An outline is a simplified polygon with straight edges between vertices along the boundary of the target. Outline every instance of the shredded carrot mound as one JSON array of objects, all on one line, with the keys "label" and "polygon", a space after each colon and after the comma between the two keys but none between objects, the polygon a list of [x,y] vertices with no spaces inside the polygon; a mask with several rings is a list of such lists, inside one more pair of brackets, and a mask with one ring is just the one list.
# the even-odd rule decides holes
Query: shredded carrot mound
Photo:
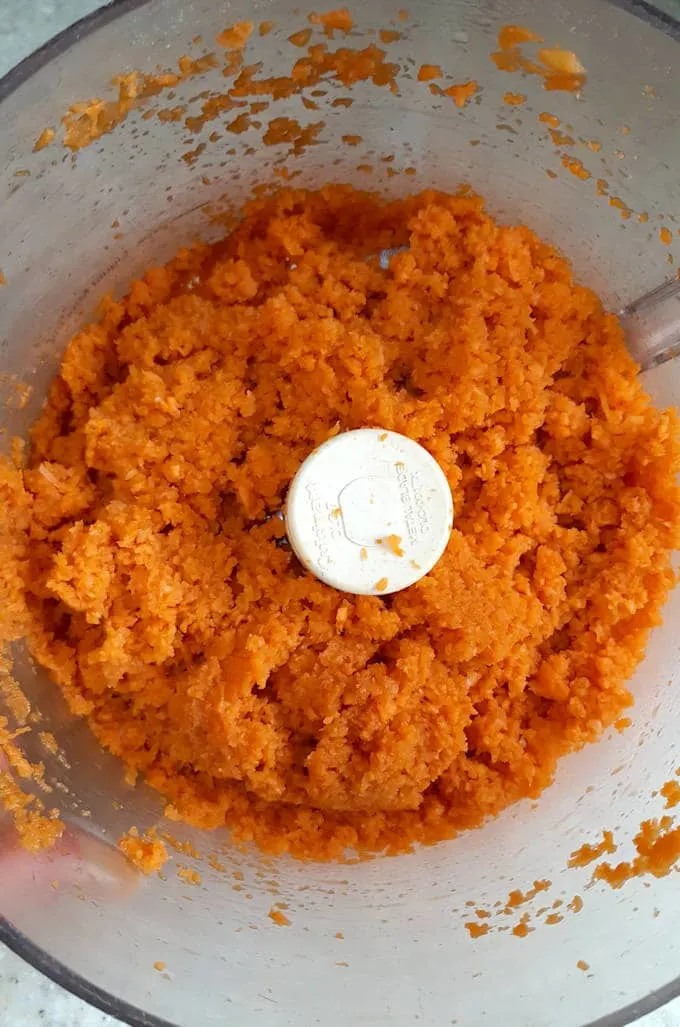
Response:
[{"label": "shredded carrot mound", "polygon": [[[480,197],[428,192],[390,203],[340,185],[313,192],[285,190],[249,203],[239,226],[219,244],[182,250],[166,267],[152,267],[121,301],[104,300],[99,320],[73,337],[36,425],[27,471],[0,467],[0,490],[7,515],[0,570],[5,615],[103,745],[168,798],[167,816],[207,828],[229,824],[236,838],[310,859],[341,858],[348,850],[393,852],[452,836],[549,785],[559,757],[599,737],[633,701],[626,687],[673,580],[669,552],[680,536],[677,419],[650,406],[617,324],[590,290],[574,283],[568,263],[525,227],[502,227],[485,214]],[[307,574],[282,542],[281,510],[289,483],[305,456],[336,432],[376,425],[408,435],[433,453],[451,485],[457,518],[446,552],[432,572],[404,592],[384,597],[343,595]],[[384,270],[376,258],[381,249],[402,247]]]}]

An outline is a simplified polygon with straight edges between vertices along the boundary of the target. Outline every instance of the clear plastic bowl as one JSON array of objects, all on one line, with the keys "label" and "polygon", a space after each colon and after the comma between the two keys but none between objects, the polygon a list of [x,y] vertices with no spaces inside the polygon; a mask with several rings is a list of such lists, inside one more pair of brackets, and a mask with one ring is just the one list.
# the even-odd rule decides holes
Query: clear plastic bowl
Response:
[{"label": "clear plastic bowl", "polygon": [[[635,679],[633,725],[562,761],[555,784],[535,804],[521,803],[478,831],[411,855],[350,865],[309,865],[230,850],[226,835],[205,836],[173,824],[172,832],[206,854],[225,845],[220,867],[176,854],[175,861],[198,866],[203,882],[191,888],[175,874],[137,881],[114,847],[123,831],[159,822],[160,803],[149,790],[125,786],[119,764],[98,748],[85,725],[68,716],[56,687],[17,648],[15,673],[42,720],[40,728],[55,732],[64,761],[44,752],[32,731],[23,742],[28,758],[43,760],[54,797],[81,847],[75,864],[50,853],[35,857],[29,875],[3,870],[1,936],[14,950],[64,986],[133,1025],[225,1025],[464,1025],[503,1022],[536,1027],[626,1023],[680,993],[680,891],[676,877],[634,879],[621,889],[589,885],[590,869],[566,869],[569,853],[610,827],[621,844],[616,858],[628,858],[639,823],[663,808],[653,794],[680,764],[677,722],[680,715],[680,593],[676,588]],[[418,178],[372,176],[372,183],[393,192],[430,185],[451,189],[470,181],[501,219],[524,222],[562,247],[583,279],[616,310],[676,272],[667,259],[678,252],[679,146],[677,119],[680,76],[677,24],[644,4],[614,4],[584,0],[471,4],[458,0],[419,0],[389,59],[440,64],[460,81],[478,80],[482,98],[462,111],[402,76],[399,94],[359,83],[352,108],[330,106],[346,89],[329,82],[321,114],[304,109],[298,96],[276,103],[273,114],[327,122],[319,142],[297,158],[298,184],[342,179],[366,186],[361,148],[340,146],[342,134],[362,135],[364,150],[395,154],[395,166],[415,166]],[[236,209],[255,183],[272,180],[277,149],[257,147],[258,133],[233,139],[237,156],[226,156],[224,141],[207,145],[192,165],[182,159],[188,134],[182,124],[143,118],[143,107],[74,158],[57,143],[33,154],[33,143],[73,102],[106,93],[114,74],[172,66],[181,54],[213,49],[215,36],[232,22],[273,20],[278,28],[265,37],[253,36],[249,53],[267,69],[291,68],[289,34],[307,23],[285,0],[219,5],[207,0],[120,0],[70,29],[17,67],[0,85],[4,161],[0,206],[6,286],[0,298],[0,370],[34,387],[26,407],[1,410],[2,428],[21,435],[35,417],[66,341],[105,291],[118,289],[149,264],[170,257],[181,242],[218,233],[201,208],[227,198]],[[504,74],[489,60],[501,25],[526,23],[551,43],[575,51],[589,73],[582,96],[544,92],[540,78]],[[526,910],[581,895],[584,909],[549,927],[535,914],[536,930],[523,939],[497,930],[473,941],[464,928],[469,904],[496,911],[512,888],[528,889],[537,878],[553,882]],[[556,114],[574,137],[602,142],[600,152],[582,151],[594,178],[583,182],[565,169],[538,113]],[[680,401],[680,361],[645,372],[645,384],[661,405]],[[391,26],[397,11],[387,0],[374,0],[356,9],[355,47],[364,31]],[[187,104],[203,90],[225,91],[219,68],[177,86],[172,104]],[[649,222],[624,217],[594,185],[599,176],[632,211],[648,211]],[[278,927],[267,915],[275,901],[286,902],[289,927]],[[502,103],[507,89],[527,94],[527,103],[515,109]],[[674,227],[671,248],[657,241],[661,223]],[[123,239],[114,239],[113,221],[120,220]]]}]

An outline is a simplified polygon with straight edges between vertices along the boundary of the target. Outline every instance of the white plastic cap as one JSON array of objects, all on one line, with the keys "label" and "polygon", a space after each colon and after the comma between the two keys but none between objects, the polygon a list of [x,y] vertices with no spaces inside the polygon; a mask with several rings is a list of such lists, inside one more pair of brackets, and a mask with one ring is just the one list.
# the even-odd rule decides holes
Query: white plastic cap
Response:
[{"label": "white plastic cap", "polygon": [[324,443],[303,462],[292,482],[286,502],[285,519],[289,542],[301,563],[323,582],[342,591],[358,594],[382,595],[397,592],[415,583],[432,569],[445,550],[453,524],[453,502],[448,481],[436,461],[424,448],[406,436],[376,428],[345,432]]}]

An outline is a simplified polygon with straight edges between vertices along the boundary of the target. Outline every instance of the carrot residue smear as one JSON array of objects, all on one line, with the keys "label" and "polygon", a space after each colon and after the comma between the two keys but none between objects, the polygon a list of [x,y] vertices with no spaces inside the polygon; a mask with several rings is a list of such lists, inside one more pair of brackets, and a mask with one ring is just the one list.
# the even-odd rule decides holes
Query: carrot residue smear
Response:
[{"label": "carrot residue smear", "polygon": [[459,84],[455,84],[445,89],[441,90],[442,95],[450,96],[454,101],[457,107],[463,108],[467,103],[480,89],[476,81],[472,80],[465,83]]},{"label": "carrot residue smear", "polygon": [[543,80],[544,89],[552,91],[578,92],[584,85],[586,78],[585,69],[573,52],[558,48],[544,48],[537,51],[536,59],[526,56],[521,49],[522,44],[543,42],[543,37],[522,26],[508,25],[501,28],[498,35],[498,50],[489,55],[499,70],[507,72],[522,72],[528,75],[539,75]]},{"label": "carrot residue smear", "polygon": [[[430,191],[393,201],[331,184],[319,191],[283,190],[250,201],[236,227],[218,244],[184,247],[165,267],[150,267],[121,300],[103,299],[97,320],[73,336],[35,425],[25,470],[0,462],[0,642],[23,636],[76,715],[85,717],[100,743],[167,799],[166,815],[202,828],[230,827],[235,838],[305,858],[342,860],[348,852],[400,851],[453,836],[550,785],[559,757],[599,737],[632,702],[626,683],[638,664],[674,578],[669,552],[680,536],[678,419],[651,406],[619,326],[590,290],[576,283],[564,258],[525,227],[497,225],[471,191],[452,196]],[[446,551],[434,569],[412,587],[389,596],[344,595],[307,574],[281,539],[280,511],[290,482],[305,457],[334,433],[377,424],[421,441],[437,459],[453,491],[456,519]],[[120,847],[144,869],[158,869],[167,855],[161,841],[129,834]],[[670,860],[674,839],[664,830],[639,851],[654,873]],[[374,257],[384,248],[401,248],[385,270]]]},{"label": "carrot residue smear", "polygon": [[99,98],[73,103],[61,120],[64,127],[63,145],[73,151],[86,147],[103,135],[109,133],[146,99],[159,93],[165,89],[172,88],[182,81],[202,74],[210,68],[216,67],[218,62],[213,53],[194,59],[184,56],[178,60],[178,71],[167,71],[154,74],[131,73],[117,77],[114,81],[118,94],[116,99],[109,101]]},{"label": "carrot residue smear", "polygon": [[150,833],[142,835],[134,827],[118,841],[118,847],[126,857],[138,870],[147,875],[160,870],[168,858],[167,850],[163,842]]},{"label": "carrot residue smear", "polygon": [[268,916],[277,926],[289,926],[291,922],[290,920],[281,910],[273,908],[269,911]]},{"label": "carrot residue smear", "polygon": [[579,90],[585,82],[585,69],[573,52],[558,48],[542,49],[538,51],[538,58],[547,71],[539,71],[543,76],[545,89],[550,91],[559,90],[575,92]]},{"label": "carrot residue smear", "polygon": [[401,544],[402,542],[401,537],[395,534],[390,534],[384,539],[384,543],[391,551],[395,556],[401,557],[405,554]]},{"label": "carrot residue smear", "polygon": [[568,867],[582,867],[587,865],[605,854],[613,854],[616,850],[616,846],[613,841],[613,837],[612,832],[604,830],[601,842],[595,845],[584,844],[578,849],[571,853],[568,863]]},{"label": "carrot residue smear", "polygon": [[470,922],[466,922],[464,926],[468,931],[471,938],[475,939],[483,936],[489,933],[489,925],[484,923],[479,923],[472,921]]},{"label": "carrot residue smear", "polygon": [[347,8],[342,8],[319,14],[312,13],[308,16],[308,20],[313,24],[323,26],[325,34],[332,39],[336,30],[345,33],[349,32],[353,26],[353,19],[350,12]]},{"label": "carrot residue smear", "polygon": [[574,138],[568,134],[564,133],[557,129],[551,128],[549,132],[551,139],[555,146],[574,146]]},{"label": "carrot residue smear", "polygon": [[255,78],[260,65],[243,67],[227,93],[231,99],[263,95],[278,99],[297,94],[320,83],[323,77],[331,76],[346,86],[351,86],[360,81],[371,81],[374,85],[396,88],[395,80],[399,70],[399,65],[385,60],[385,51],[372,44],[358,50],[343,46],[334,51],[328,51],[325,44],[316,44],[309,47],[305,56],[300,56],[293,65],[290,76],[282,76]]},{"label": "carrot residue smear", "polygon": [[639,832],[635,837],[634,842],[637,854],[631,862],[622,862],[615,866],[608,863],[598,864],[593,873],[593,880],[602,880],[614,888],[622,887],[629,879],[648,874],[658,877],[665,876],[680,859],[680,826],[673,828],[671,818],[666,816],[658,820],[648,820],[641,823]]},{"label": "carrot residue smear", "polygon": [[666,808],[672,808],[680,804],[680,784],[677,780],[671,779],[664,784],[660,790],[661,795],[664,796]]},{"label": "carrot residue smear", "polygon": [[396,30],[384,29],[380,29],[378,35],[379,38],[382,43],[388,45],[402,38],[402,33]]},{"label": "carrot residue smear", "polygon": [[509,894],[505,904],[504,911],[507,914],[512,910],[533,900],[539,894],[545,892],[550,888],[551,881],[545,879],[534,881],[533,886],[524,893],[519,889],[513,889]]},{"label": "carrot residue smear", "polygon": [[[532,919],[546,917],[542,922],[549,925],[560,923],[563,917],[557,914],[545,915],[550,907],[544,904],[537,909],[528,908],[522,912],[519,920],[511,929],[507,923],[507,918],[516,917],[519,907],[527,906],[539,896],[543,897],[540,901],[545,901],[545,894],[553,883],[547,879],[533,881],[533,886],[525,891],[517,888],[510,891],[505,901],[500,900],[495,903],[492,910],[481,908],[473,909],[478,921],[471,921],[464,924],[471,938],[479,938],[489,933],[510,931],[514,936],[524,938],[536,929],[531,924]],[[562,905],[562,901],[558,899],[553,902],[552,907],[554,909]],[[474,907],[475,903],[470,899],[465,906]]]},{"label": "carrot residue smear", "polygon": [[251,35],[254,29],[254,23],[245,21],[236,24],[220,33],[217,37],[216,40],[219,45],[227,49],[238,49],[244,47]]},{"label": "carrot residue smear", "polygon": [[501,28],[498,35],[498,43],[499,47],[502,51],[509,52],[519,44],[526,42],[542,42],[543,38],[527,27],[518,25],[508,24]]},{"label": "carrot residue smear", "polygon": [[592,177],[590,172],[584,167],[581,161],[566,154],[561,157],[561,162],[564,167],[577,178],[583,181],[590,179]]},{"label": "carrot residue smear", "polygon": [[624,201],[620,197],[614,196],[609,197],[609,205],[618,210],[621,218],[624,220],[628,220],[632,215],[632,211]]},{"label": "carrot residue smear", "polygon": [[200,885],[202,880],[201,873],[195,870],[195,869],[184,866],[180,866],[177,871],[177,876],[186,884],[194,886]]},{"label": "carrot residue smear", "polygon": [[419,81],[427,82],[442,76],[442,71],[439,65],[423,64],[420,68],[417,76]]},{"label": "carrot residue smear", "polygon": [[324,126],[323,121],[303,126],[295,119],[280,117],[269,120],[268,127],[262,137],[262,141],[265,146],[284,144],[290,144],[290,154],[299,155],[307,146],[311,145],[316,141],[316,137],[322,130]]},{"label": "carrot residue smear", "polygon": [[[22,846],[29,851],[36,852],[50,847],[60,838],[64,831],[64,824],[56,815],[46,811],[42,802],[35,797],[24,792],[8,770],[1,769],[0,774],[0,807],[10,814]],[[3,718],[0,718],[0,754],[4,746],[2,736]]]},{"label": "carrot residue smear", "polygon": [[51,128],[45,128],[36,141],[33,147],[33,151],[36,152],[41,150],[48,146],[55,139],[55,130]]},{"label": "carrot residue smear", "polygon": [[294,33],[288,37],[288,41],[294,45],[299,47],[303,47],[307,45],[312,35],[312,29],[307,28]]},{"label": "carrot residue smear", "polygon": [[385,545],[395,557],[404,557],[404,550],[402,547],[402,539],[400,535],[386,535],[385,538],[377,538],[375,542],[379,545]]}]

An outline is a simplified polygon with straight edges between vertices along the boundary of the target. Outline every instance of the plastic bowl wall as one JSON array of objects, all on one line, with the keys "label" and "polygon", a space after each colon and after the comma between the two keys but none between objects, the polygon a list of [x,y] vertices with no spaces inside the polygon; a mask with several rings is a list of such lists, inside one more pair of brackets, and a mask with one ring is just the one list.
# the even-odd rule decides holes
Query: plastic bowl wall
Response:
[{"label": "plastic bowl wall", "polygon": [[[119,764],[98,749],[84,725],[67,715],[56,687],[17,650],[15,673],[42,720],[40,728],[55,732],[64,761],[42,750],[31,731],[24,743],[28,757],[44,761],[55,799],[80,845],[79,860],[53,889],[65,866],[51,854],[36,857],[28,876],[2,871],[2,937],[12,948],[69,988],[131,1023],[253,1027],[376,1025],[513,1024],[540,1027],[625,1023],[680,992],[680,891],[676,876],[632,880],[621,890],[589,885],[590,869],[566,869],[569,852],[612,828],[621,845],[616,858],[628,858],[640,820],[660,814],[663,800],[651,796],[680,764],[679,594],[676,589],[634,682],[633,726],[563,761],[555,783],[534,806],[523,802],[477,832],[411,855],[344,866],[310,865],[229,850],[226,836],[203,836],[172,824],[172,832],[206,854],[226,844],[224,871],[200,860],[201,885],[191,887],[170,870],[166,878],[134,879],[114,847],[124,830],[159,823],[160,803],[149,791],[124,785]],[[472,4],[455,0],[421,0],[403,24],[388,0],[373,0],[356,8],[352,46],[364,45],[370,29],[397,27],[405,35],[387,48],[404,69],[398,94],[362,83],[353,88],[353,107],[331,106],[348,89],[330,82],[316,112],[305,109],[299,96],[277,101],[266,115],[326,122],[317,143],[286,164],[300,172],[296,185],[341,180],[398,192],[430,185],[451,189],[469,181],[503,220],[526,223],[564,249],[583,281],[597,289],[614,310],[675,272],[667,261],[680,247],[660,245],[657,229],[678,211],[680,53],[673,23],[592,0]],[[24,432],[36,415],[67,340],[106,290],[120,291],[133,276],[195,237],[213,238],[220,229],[206,217],[204,206],[228,200],[236,209],[256,183],[269,182],[285,148],[263,147],[257,129],[232,138],[219,120],[192,138],[182,123],[142,117],[149,105],[200,107],[199,92],[228,89],[219,67],[178,85],[171,103],[157,100],[131,113],[122,125],[73,156],[57,142],[33,154],[33,142],[76,101],[110,93],[110,79],[124,71],[171,67],[182,54],[216,49],[215,35],[237,20],[274,20],[275,30],[248,43],[247,62],[261,61],[266,73],[288,73],[296,55],[286,37],[308,22],[283,0],[218,5],[210,0],[153,0],[113,5],[64,35],[11,73],[0,88],[4,165],[0,182],[1,268],[8,282],[0,297],[0,368],[10,396],[15,375],[34,389],[27,406],[1,408],[6,437]],[[505,74],[488,58],[505,23],[527,24],[552,44],[574,50],[589,72],[583,95],[544,91],[540,77]],[[535,930],[523,939],[497,929],[473,941],[465,927],[469,907],[497,910],[512,888],[528,889],[536,878],[552,882],[531,908],[582,895],[584,908],[551,927],[534,918]],[[600,141],[601,151],[577,151],[594,177],[584,182],[568,172],[538,115],[544,110],[559,116],[573,138]],[[459,82],[478,80],[480,97],[461,110],[416,80],[421,63],[439,64]],[[663,405],[680,401],[678,360],[646,373],[646,385]],[[416,177],[387,177],[383,154],[394,154],[394,168],[415,167]],[[290,927],[277,926],[267,915],[275,902],[286,902]],[[650,219],[622,218],[610,195]],[[528,95],[521,108],[503,104],[508,89]],[[345,133],[363,137],[359,148],[341,145]],[[192,162],[182,157],[200,141],[208,143]],[[609,195],[594,186],[598,176],[609,181]],[[356,168],[362,162],[375,165],[371,178]]]}]

